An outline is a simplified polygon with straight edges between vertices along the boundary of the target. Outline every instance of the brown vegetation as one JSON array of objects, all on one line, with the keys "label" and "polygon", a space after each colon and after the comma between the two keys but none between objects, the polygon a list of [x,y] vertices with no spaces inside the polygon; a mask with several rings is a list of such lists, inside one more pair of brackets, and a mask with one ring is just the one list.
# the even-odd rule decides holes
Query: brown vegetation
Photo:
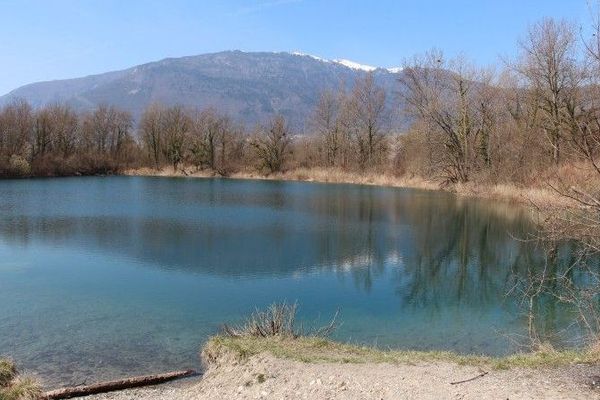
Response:
[{"label": "brown vegetation", "polygon": [[[586,60],[585,65],[578,65],[575,53],[575,37],[573,28],[563,22],[545,20],[530,29],[528,41],[523,47],[525,53],[524,60],[519,67],[531,89],[531,96],[536,100],[539,129],[544,134],[552,163],[558,166],[555,170],[572,172],[546,183],[559,197],[567,200],[563,205],[534,204],[545,218],[538,238],[547,250],[547,266],[541,270],[530,270],[526,277],[517,280],[513,289],[521,292],[524,304],[528,311],[529,335],[534,346],[543,346],[538,334],[539,322],[536,318],[536,308],[543,303],[545,297],[551,296],[577,310],[577,321],[588,344],[596,348],[600,340],[600,229],[600,122],[598,89],[600,81],[600,20],[596,21],[596,34],[593,40],[584,44]],[[576,243],[575,256],[569,268],[564,273],[558,273],[552,269],[552,261],[560,257],[561,247],[567,242]]]},{"label": "brown vegetation", "polygon": [[296,326],[296,320],[297,304],[277,303],[273,303],[265,310],[255,310],[243,324],[237,325],[224,324],[223,331],[226,336],[235,338],[252,337],[262,337],[297,338],[302,336],[319,337],[327,337],[335,330],[337,313],[327,325],[305,331],[303,326],[299,327]]},{"label": "brown vegetation", "polygon": [[0,358],[0,400],[36,400],[40,398],[42,392],[38,384],[33,379],[19,376],[18,370],[13,362],[7,359]]}]

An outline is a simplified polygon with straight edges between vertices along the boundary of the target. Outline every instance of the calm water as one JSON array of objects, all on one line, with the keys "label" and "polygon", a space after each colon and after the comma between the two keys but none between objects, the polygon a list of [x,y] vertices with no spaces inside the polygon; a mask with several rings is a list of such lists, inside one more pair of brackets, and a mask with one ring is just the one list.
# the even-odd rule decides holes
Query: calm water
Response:
[{"label": "calm water", "polygon": [[[542,264],[543,258],[533,245],[510,237],[523,237],[530,229],[524,211],[481,201],[458,199],[446,193],[343,185],[249,181],[111,177],[0,181],[0,354],[9,354],[26,367],[44,377],[48,385],[77,384],[91,380],[198,366],[198,350],[206,338],[217,332],[221,323],[236,321],[254,309],[276,301],[298,301],[302,320],[324,322],[339,309],[342,325],[335,335],[337,339],[388,347],[454,350],[467,353],[502,354],[517,350],[511,339],[525,332],[526,322],[516,298],[506,295],[514,274],[524,273],[528,266]],[[568,311],[548,301],[541,315],[546,333],[569,339],[561,332],[567,325]]]}]

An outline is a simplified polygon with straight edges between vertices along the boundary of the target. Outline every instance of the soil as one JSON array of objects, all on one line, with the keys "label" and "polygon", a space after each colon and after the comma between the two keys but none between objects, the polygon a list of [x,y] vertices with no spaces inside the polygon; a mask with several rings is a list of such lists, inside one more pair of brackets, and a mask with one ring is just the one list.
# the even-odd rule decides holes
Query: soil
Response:
[{"label": "soil", "polygon": [[[226,358],[211,365],[200,380],[188,380],[172,385],[131,390],[87,397],[88,400],[153,399],[157,400],[250,399],[415,399],[479,399],[600,399],[600,390],[594,388],[594,380],[600,380],[600,366],[575,365],[561,368],[493,370],[442,362],[428,363],[417,363],[413,365],[379,364],[356,364],[306,363],[278,358],[263,352],[242,362]],[[467,382],[453,384],[451,383],[476,378]]]}]

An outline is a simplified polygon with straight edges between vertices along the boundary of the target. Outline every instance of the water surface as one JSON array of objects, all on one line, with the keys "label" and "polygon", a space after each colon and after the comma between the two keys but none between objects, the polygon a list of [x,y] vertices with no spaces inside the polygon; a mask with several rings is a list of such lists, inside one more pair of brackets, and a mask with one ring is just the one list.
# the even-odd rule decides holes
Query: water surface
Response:
[{"label": "water surface", "polygon": [[[324,322],[339,309],[342,325],[335,334],[336,339],[385,347],[453,350],[458,352],[499,355],[517,351],[514,339],[526,333],[526,323],[517,296],[506,296],[514,277],[545,261],[533,244],[517,240],[532,230],[525,210],[473,199],[460,199],[448,193],[351,185],[332,185],[288,182],[117,177],[0,181],[0,354],[9,354],[52,386],[198,366],[198,350],[207,337],[216,333],[221,323],[238,320],[255,308],[277,301],[299,302],[301,319]],[[544,333],[569,341],[563,332],[571,314],[556,303],[546,302],[541,313]]]}]

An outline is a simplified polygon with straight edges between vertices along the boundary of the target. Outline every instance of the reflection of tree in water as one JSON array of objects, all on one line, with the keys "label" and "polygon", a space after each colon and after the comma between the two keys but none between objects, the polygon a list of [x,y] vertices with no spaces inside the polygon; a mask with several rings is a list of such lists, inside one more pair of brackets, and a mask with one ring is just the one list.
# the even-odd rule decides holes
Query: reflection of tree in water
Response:
[{"label": "reflection of tree in water", "polygon": [[[505,304],[506,309],[518,313],[522,311],[522,300],[518,292],[511,289],[517,280],[525,279],[533,271],[540,271],[545,267],[553,293],[559,293],[563,290],[557,277],[567,273],[574,273],[568,267],[575,262],[577,253],[572,244],[563,244],[558,257],[551,260],[546,259],[544,251],[536,241],[520,240],[512,237],[527,239],[532,228],[524,219],[506,219],[493,210],[477,203],[457,201],[455,206],[451,206],[434,215],[425,207],[413,206],[411,217],[421,222],[413,224],[415,233],[419,237],[414,242],[417,247],[411,259],[406,259],[405,268],[398,273],[399,288],[398,293],[403,299],[403,304],[435,310],[463,304]],[[543,296],[537,300],[535,312],[540,332],[546,337],[569,324],[570,310],[559,303],[555,297]]]},{"label": "reflection of tree in water", "polygon": [[401,233],[395,227],[390,225],[373,196],[367,194],[355,203],[340,203],[340,213],[330,219],[341,225],[336,230],[336,234],[324,233],[320,245],[320,264],[323,268],[335,271],[341,280],[350,275],[357,287],[368,292],[372,289],[374,280],[382,276],[385,272],[386,265],[397,262],[397,251],[394,247]]},{"label": "reflection of tree in water", "polygon": [[528,326],[528,335],[522,341],[535,346],[545,342],[557,344],[581,345],[586,339],[586,327],[580,324],[580,311],[576,305],[570,302],[573,292],[578,292],[594,284],[594,277],[600,269],[600,259],[596,258],[589,260],[586,269],[579,268],[582,248],[575,242],[551,243],[549,248],[540,249],[535,253],[525,254],[522,269],[519,274],[513,274],[512,281],[514,296],[520,303],[522,317]]},{"label": "reflection of tree in water", "polygon": [[412,212],[407,213],[415,236],[413,251],[406,256],[405,268],[397,273],[401,286],[399,293],[406,302],[415,306],[432,306],[439,307],[440,303],[448,304],[497,302],[511,274],[511,268],[520,253],[529,251],[526,245],[510,238],[509,233],[521,234],[525,228],[520,220],[512,221],[504,218],[480,203],[450,199],[435,205],[422,203],[410,204]]}]

